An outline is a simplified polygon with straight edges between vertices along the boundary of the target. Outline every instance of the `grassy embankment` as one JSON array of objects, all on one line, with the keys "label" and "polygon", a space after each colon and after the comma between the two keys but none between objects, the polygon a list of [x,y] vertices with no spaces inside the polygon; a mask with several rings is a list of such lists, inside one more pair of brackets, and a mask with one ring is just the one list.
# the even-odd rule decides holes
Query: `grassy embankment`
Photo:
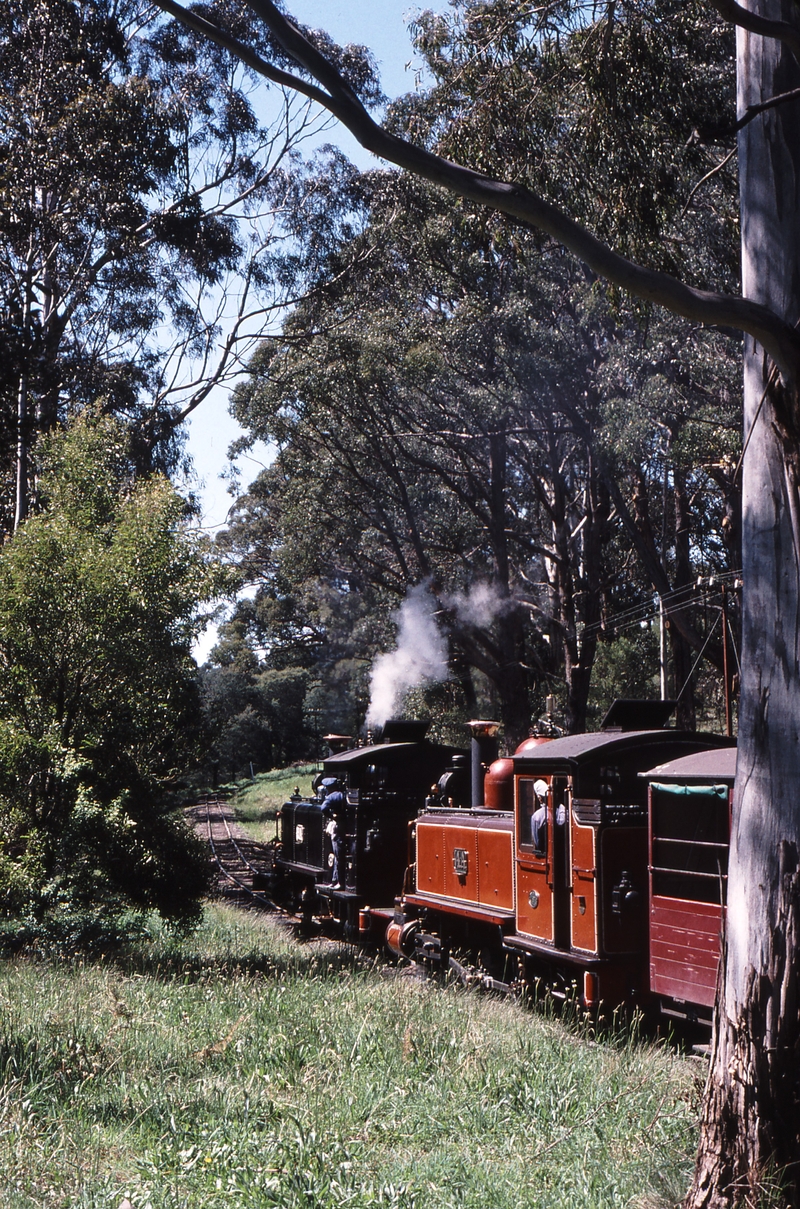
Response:
[{"label": "grassy embankment", "polygon": [[298,945],[276,920],[209,907],[205,924],[193,940],[178,942],[158,931],[126,958],[86,965],[16,959],[0,965],[0,1204],[6,1209],[65,1207],[116,1209],[125,1193],[136,1209],[267,1209],[361,1209],[368,1206],[498,1209],[668,1205],[676,1201],[689,1176],[701,1068],[666,1049],[619,1038],[594,1044],[586,1032],[517,1004],[420,981],[322,941]]},{"label": "grassy embankment", "polygon": [[272,839],[275,834],[275,813],[298,786],[303,796],[310,796],[312,781],[320,765],[309,763],[256,775],[252,781],[241,781],[232,786],[232,797],[237,819],[249,835],[255,840],[262,842]]}]

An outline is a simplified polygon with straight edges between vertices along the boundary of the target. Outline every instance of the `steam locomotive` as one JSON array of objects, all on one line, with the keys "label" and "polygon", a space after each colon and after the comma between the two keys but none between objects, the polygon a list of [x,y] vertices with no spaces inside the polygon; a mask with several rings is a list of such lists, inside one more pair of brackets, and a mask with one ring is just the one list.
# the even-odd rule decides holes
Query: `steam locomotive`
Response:
[{"label": "steam locomotive", "polygon": [[336,752],[325,761],[314,800],[295,795],[281,809],[275,870],[284,896],[305,913],[336,923],[346,938],[384,940],[393,953],[435,970],[449,968],[494,987],[544,980],[555,995],[576,992],[584,1005],[629,1003],[692,1019],[705,1018],[713,1005],[727,873],[727,851],[735,753],[731,739],[672,730],[665,726],[672,704],[661,702],[615,702],[597,733],[558,737],[539,735],[526,740],[511,757],[497,759],[496,723],[473,722],[471,752],[427,742],[424,723],[387,723],[380,743]]},{"label": "steam locomotive", "polygon": [[[427,721],[387,721],[380,742],[347,750],[335,750],[323,763],[323,771],[315,781],[316,796],[308,799],[296,793],[281,808],[278,816],[279,840],[275,868],[278,898],[307,917],[320,916],[339,924],[346,939],[355,939],[374,929],[382,917],[387,924],[392,918],[394,899],[403,886],[409,859],[410,829],[432,786],[444,776],[454,785],[463,778],[467,757],[466,750],[427,741]],[[345,736],[327,736],[334,750],[349,740]],[[362,914],[366,909],[373,914],[368,929]],[[380,904],[390,904],[382,914]]]}]

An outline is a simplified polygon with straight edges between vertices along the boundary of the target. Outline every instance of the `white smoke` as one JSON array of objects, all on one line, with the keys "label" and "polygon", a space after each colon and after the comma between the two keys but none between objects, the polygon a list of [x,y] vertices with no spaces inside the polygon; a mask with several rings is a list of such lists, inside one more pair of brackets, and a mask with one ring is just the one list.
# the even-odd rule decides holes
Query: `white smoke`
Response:
[{"label": "white smoke", "polygon": [[406,692],[427,682],[440,682],[448,677],[447,645],[434,616],[436,605],[425,583],[411,589],[402,605],[395,615],[398,627],[397,648],[376,658],[370,675],[370,703],[366,718],[368,726],[381,726],[390,718],[395,716]]},{"label": "white smoke", "polygon": [[479,581],[469,587],[467,591],[443,595],[442,601],[446,608],[454,612],[461,623],[478,628],[488,628],[501,614],[514,606],[514,602],[508,595],[502,594],[498,586],[488,581]]}]

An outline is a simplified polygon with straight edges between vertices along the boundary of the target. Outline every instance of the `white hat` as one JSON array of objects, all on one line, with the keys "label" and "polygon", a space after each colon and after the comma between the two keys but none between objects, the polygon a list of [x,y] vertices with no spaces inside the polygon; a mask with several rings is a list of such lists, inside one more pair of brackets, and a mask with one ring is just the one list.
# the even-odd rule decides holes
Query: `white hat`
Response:
[{"label": "white hat", "polygon": [[548,784],[542,779],[538,779],[534,784],[534,791],[537,797],[544,798],[547,796],[548,788]]}]

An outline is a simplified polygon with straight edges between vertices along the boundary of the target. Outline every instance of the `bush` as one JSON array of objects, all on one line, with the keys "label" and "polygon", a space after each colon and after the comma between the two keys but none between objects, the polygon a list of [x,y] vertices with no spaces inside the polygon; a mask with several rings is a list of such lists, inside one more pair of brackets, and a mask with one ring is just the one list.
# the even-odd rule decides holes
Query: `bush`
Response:
[{"label": "bush", "polygon": [[155,909],[177,924],[195,919],[207,878],[202,849],[184,822],[177,797],[178,779],[196,754],[201,738],[197,672],[190,652],[200,603],[219,590],[219,576],[187,533],[185,504],[164,477],[133,480],[123,432],[113,421],[94,418],[49,441],[42,455],[41,508],[0,552],[0,913],[42,928],[48,918],[110,919],[129,909]]}]

